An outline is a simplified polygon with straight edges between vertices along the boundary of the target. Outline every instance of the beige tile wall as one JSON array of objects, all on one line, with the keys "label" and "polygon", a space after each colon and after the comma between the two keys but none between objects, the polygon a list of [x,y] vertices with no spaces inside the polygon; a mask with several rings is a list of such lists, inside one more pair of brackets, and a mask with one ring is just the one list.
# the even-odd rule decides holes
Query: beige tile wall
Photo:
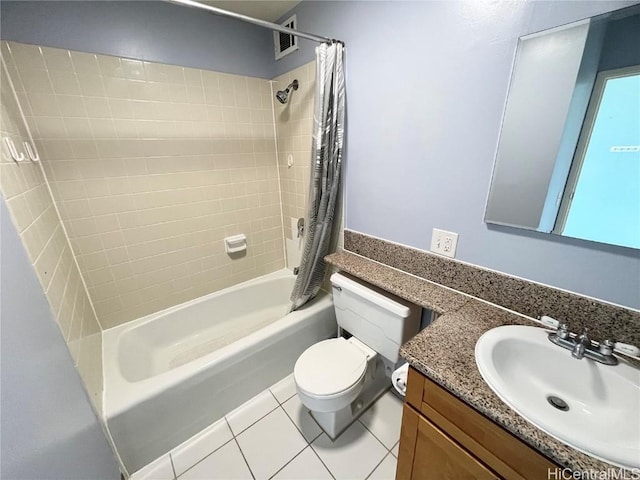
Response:
[{"label": "beige tile wall", "polygon": [[[275,147],[271,87],[267,80],[194,69],[15,43],[9,44],[17,66],[16,82],[24,92],[25,113],[42,152],[45,170],[102,327],[108,328],[274,270],[284,267],[281,207]],[[244,232],[248,238],[248,251],[244,257],[232,259],[224,252],[223,237]]]},{"label": "beige tile wall", "polygon": [[[280,76],[274,79],[273,91],[285,89],[295,78],[299,81],[299,89],[290,94],[288,102],[284,105],[274,101],[274,110],[276,122],[278,153],[285,237],[293,239],[290,218],[305,217],[308,194],[311,157],[316,62],[313,61]],[[290,154],[293,158],[293,166],[288,167],[288,158]]]},{"label": "beige tile wall", "polygon": [[[11,138],[18,149],[25,154],[23,142],[29,140],[29,136],[3,68],[0,67],[0,133],[3,138],[0,159],[0,185],[14,223],[19,232],[47,298],[54,316],[66,341],[77,368],[80,373],[97,412],[101,412],[102,394],[102,369],[101,330],[72,254],[71,249],[44,178],[40,164],[27,161],[17,163],[13,161],[4,142],[5,137]],[[14,61],[5,43],[2,42],[2,56],[13,78],[17,77]],[[45,155],[40,152],[42,160]]]}]

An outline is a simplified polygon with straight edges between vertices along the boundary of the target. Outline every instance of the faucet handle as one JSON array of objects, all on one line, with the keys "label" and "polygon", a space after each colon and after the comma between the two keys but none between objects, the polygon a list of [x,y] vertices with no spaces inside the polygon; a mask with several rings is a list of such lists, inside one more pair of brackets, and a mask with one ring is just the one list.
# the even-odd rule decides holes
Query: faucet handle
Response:
[{"label": "faucet handle", "polygon": [[606,356],[609,356],[613,354],[613,351],[615,347],[615,342],[610,339],[606,339],[599,343],[599,348],[598,348],[600,353]]},{"label": "faucet handle", "polygon": [[568,326],[566,323],[559,323],[557,331],[557,335],[559,338],[566,339],[569,337],[569,333]]}]

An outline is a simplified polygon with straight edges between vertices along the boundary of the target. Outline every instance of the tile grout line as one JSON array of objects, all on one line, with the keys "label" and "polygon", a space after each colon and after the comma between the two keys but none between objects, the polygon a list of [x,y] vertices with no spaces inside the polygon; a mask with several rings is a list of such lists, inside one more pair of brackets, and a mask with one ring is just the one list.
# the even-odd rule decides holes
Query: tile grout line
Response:
[{"label": "tile grout line", "polygon": [[[57,234],[58,230],[62,230],[61,225],[58,225],[53,232],[49,238],[45,243],[38,255],[33,262],[34,266],[40,259],[47,248],[51,243]],[[50,207],[44,212],[35,220],[27,227],[24,229],[23,234],[31,227],[41,218],[45,215],[46,211],[48,211]],[[62,249],[61,257],[68,246],[71,251],[70,245],[67,241]],[[64,237],[64,230],[62,234]],[[37,231],[37,227],[32,227],[36,228]]]},{"label": "tile grout line", "polygon": [[[233,430],[226,416],[223,417],[232,435],[232,438],[205,456],[205,457],[194,464],[182,473],[181,476],[189,470],[190,470],[205,459],[222,448],[233,440],[235,441],[252,476],[255,480],[255,477],[238,442],[236,437],[246,431],[261,420],[281,407],[285,414],[292,422],[297,427],[294,422],[290,418],[278,400],[273,394],[270,389],[267,389],[274,398],[278,404],[278,406],[274,408],[254,422],[245,428],[236,435]],[[277,474],[281,470],[310,445],[307,441],[307,445],[282,467],[276,472],[272,476]],[[294,397],[290,396],[287,400]],[[175,475],[175,468],[174,473]]]},{"label": "tile grout line", "polygon": [[[247,460],[243,451],[239,444],[235,435],[234,435],[232,440],[234,441],[243,458],[244,461],[253,479],[253,480],[257,480]],[[229,428],[232,432],[231,427],[228,421],[225,416],[225,421],[226,421]]]},{"label": "tile grout line", "polygon": [[[242,453],[242,450],[239,445],[236,439],[237,436],[243,433],[268,415],[272,413],[280,407],[280,403],[278,406],[274,408],[254,422],[242,430],[236,435],[231,427],[226,415],[221,418],[224,420],[232,436],[232,438],[225,442],[221,445],[209,453],[204,457],[192,465],[187,469],[179,475],[181,476],[214,453],[216,452],[233,440],[236,440],[236,444]],[[175,467],[173,467],[173,460],[171,456],[171,451],[169,453],[174,471],[175,475]],[[248,466],[248,464],[243,453],[243,457]],[[176,479],[179,477],[176,475]],[[250,472],[252,470],[249,468]]]},{"label": "tile grout line", "polygon": [[271,480],[272,479],[287,466],[296,458],[302,454],[310,445],[307,444],[307,445],[296,454],[288,461],[273,474],[267,479]]},{"label": "tile grout line", "polygon": [[286,410],[282,407],[283,410],[288,419],[293,423],[295,427],[302,436],[309,447],[313,441],[314,441],[324,433],[321,428],[321,432],[317,435],[311,440],[309,441],[304,434],[301,429],[291,417]]},{"label": "tile grout line", "polygon": [[379,467],[389,455],[393,455],[389,451],[387,454],[383,456],[382,460],[380,460],[369,474],[365,478],[365,480],[368,480],[371,476]]},{"label": "tile grout line", "polygon": [[[366,426],[362,421],[358,417],[357,421],[378,441],[387,451],[387,452],[391,453],[391,449],[386,446],[373,432],[373,431]],[[393,448],[393,447],[394,446],[390,447]],[[395,447],[395,442],[394,445]]]},{"label": "tile grout line", "polygon": [[278,192],[280,204],[281,231],[283,242],[283,257],[285,268],[287,267],[286,234],[285,236],[285,224],[284,209],[282,191],[282,183],[281,178],[279,157],[278,142],[277,127],[275,111],[274,95],[273,88],[274,82],[272,79],[269,83],[271,95],[270,94],[271,104],[271,109],[273,126],[274,138],[275,153],[276,169],[278,177]]},{"label": "tile grout line", "polygon": [[169,454],[168,452],[171,467],[173,472],[173,476],[174,480],[177,480],[177,476],[175,467],[173,463],[173,459],[170,450]]},{"label": "tile grout line", "polygon": [[[301,429],[291,417],[288,413],[284,407],[284,403],[286,403],[298,394],[295,393],[289,397],[282,403],[280,403],[276,396],[276,399],[282,408],[286,416],[289,418],[296,428],[302,435],[304,439],[310,447],[310,444],[322,435],[323,431],[321,427],[321,432],[312,439],[313,440],[308,441]],[[274,397],[276,395],[271,392]],[[314,421],[313,417],[311,417]]]},{"label": "tile grout line", "polygon": [[[177,479],[188,471],[225,446],[233,440],[234,440],[240,451],[254,479],[256,479],[251,470],[239,444],[235,438],[243,433],[270,414],[281,407],[285,414],[302,435],[307,445],[290,460],[285,466],[289,463],[310,445],[300,430],[295,423],[283,408],[283,405],[273,393],[269,387],[265,390],[268,391],[278,404],[278,406],[272,409],[257,420],[242,430],[236,435],[231,427],[226,415],[222,417],[227,425],[232,436],[233,437],[209,453],[204,457],[192,465],[178,476],[173,462],[172,453],[169,451],[169,456],[175,480]],[[287,398],[284,403],[295,396],[295,394]],[[323,434],[321,433],[314,437],[313,441]],[[284,466],[274,474],[275,476]]]},{"label": "tile grout line", "polygon": [[[179,475],[176,475],[176,479],[183,476],[186,473],[191,470],[197,465],[201,463],[206,459],[231,442],[236,438],[232,436],[232,438],[223,443],[223,444],[192,465],[184,471]],[[173,461],[171,457],[172,463],[172,468],[173,466]],[[175,468],[174,470],[174,475],[175,473]],[[171,455],[171,453],[168,454]]]},{"label": "tile grout line", "polygon": [[393,449],[398,445],[399,447],[399,441],[401,440],[398,440],[393,446],[391,450],[390,449],[390,453],[397,459],[398,458],[396,454],[393,453]]},{"label": "tile grout line", "polygon": [[[172,453],[169,451],[169,459],[173,474],[173,478],[177,480],[186,473],[228,444],[233,440],[240,451],[244,461],[247,466],[252,477],[255,480],[256,478],[251,469],[242,449],[239,444],[237,437],[243,433],[280,407],[284,412],[286,416],[294,425],[296,429],[303,437],[307,445],[297,453],[273,474],[268,479],[273,478],[298,457],[309,447],[332,478],[336,478],[315,449],[312,444],[323,435],[322,431],[309,441],[302,431],[284,408],[284,404],[293,398],[296,394],[291,395],[281,402],[272,391],[271,387],[266,389],[275,400],[278,406],[272,409],[250,425],[245,428],[236,435],[233,430],[226,416],[222,417],[230,431],[232,438],[225,442],[220,446],[192,465],[178,476],[174,463]],[[397,462],[397,458],[392,451],[399,442],[399,440],[395,442],[391,448],[387,448],[385,444],[374,434],[360,418],[356,420],[385,448],[386,452],[382,459],[376,465],[371,472],[367,475],[366,480],[373,474],[390,454]]]},{"label": "tile grout line", "polygon": [[[227,423],[232,434],[235,437],[243,433],[250,428],[270,414],[277,410],[281,405],[272,393],[267,389],[274,398],[279,405],[270,410],[248,426],[244,428],[236,434],[234,432],[227,418],[228,414],[223,417]],[[242,407],[242,405],[239,407],[238,408]]]},{"label": "tile grout line", "polygon": [[[281,408],[285,415],[293,424],[296,429],[301,435],[306,444],[307,445],[303,448],[295,455],[289,460],[272,475],[268,478],[271,479],[276,475],[288,465],[303,452],[307,449],[306,448],[311,446],[311,443],[307,440],[305,436],[298,426],[289,415],[283,406],[286,402],[292,399],[296,394],[294,394],[289,397],[282,403],[280,401],[271,390],[271,388],[267,388],[267,390],[276,401],[278,403],[278,407],[275,408],[269,412],[252,424],[244,429],[238,435],[244,432],[264,418],[275,411],[279,408]],[[248,464],[240,446],[236,439],[236,435],[234,435],[234,438],[239,447],[245,461]],[[318,438],[322,433],[321,431],[312,441]],[[233,436],[233,430],[231,430],[232,434]],[[229,428],[231,429],[230,423]],[[226,415],[224,418],[226,419]]]},{"label": "tile grout line", "polygon": [[[312,444],[309,445],[314,453],[321,463],[329,473],[334,480],[336,478],[333,473],[328,467],[314,448]],[[323,434],[320,434],[316,439],[320,437]]]},{"label": "tile grout line", "polygon": [[[287,398],[282,402],[278,399],[271,389],[272,389],[273,386],[267,389],[273,396],[279,404],[281,406],[295,396],[298,393],[295,393],[289,397]],[[284,378],[283,379],[276,383],[276,385],[284,380],[290,375],[286,375],[288,376]]]},{"label": "tile grout line", "polygon": [[[324,432],[322,431],[315,437],[312,440],[308,441],[303,433],[296,423],[290,416],[283,406],[285,403],[295,396],[294,394],[282,403],[276,398],[276,400],[280,405],[289,419],[290,419],[298,431],[300,432],[307,443],[321,463],[335,480],[335,477],[331,471],[318,454],[313,447],[312,443],[316,441]],[[360,423],[365,429],[368,432],[382,445],[386,452],[382,459],[378,462],[371,472],[366,476],[367,480],[386,458],[390,455],[397,459],[393,454],[392,450],[399,441],[396,441],[390,449],[361,421],[361,417],[355,420]],[[281,470],[306,449],[306,447],[273,475],[277,475]],[[269,388],[270,393],[275,397],[275,396]]]},{"label": "tile grout line", "polygon": [[[324,434],[322,431],[312,439],[308,440],[302,431],[284,408],[283,405],[294,397],[296,394],[289,396],[282,404],[273,393],[269,387],[268,391],[278,404],[278,406],[274,408],[251,424],[236,434],[234,432],[226,416],[223,417],[232,435],[232,439],[217,448],[183,472],[181,476],[185,473],[228,444],[232,440],[234,440],[239,449],[248,468],[254,480],[255,477],[237,440],[237,437],[243,433],[270,414],[277,410],[278,408],[282,408],[286,416],[294,425],[297,431],[301,434],[307,445],[282,466],[275,473],[268,478],[271,479],[288,465],[304,451],[307,447],[311,447],[311,449],[321,463],[334,479],[336,478],[315,450],[311,444]],[[387,457],[390,453],[397,460],[391,451],[399,441],[396,441],[390,450],[358,417],[357,421],[385,448],[386,452],[382,459],[367,476],[367,479],[374,472]],[[170,458],[175,477],[174,478],[178,479],[171,455],[170,453]]]}]

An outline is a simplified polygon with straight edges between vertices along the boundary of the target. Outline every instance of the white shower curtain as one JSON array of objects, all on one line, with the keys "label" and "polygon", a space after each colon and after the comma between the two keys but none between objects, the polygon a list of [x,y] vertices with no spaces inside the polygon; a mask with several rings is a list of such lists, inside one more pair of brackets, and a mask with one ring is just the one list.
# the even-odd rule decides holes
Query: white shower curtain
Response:
[{"label": "white shower curtain", "polygon": [[291,310],[295,310],[316,296],[322,284],[326,268],[323,258],[329,253],[333,229],[340,226],[333,219],[337,208],[344,137],[345,93],[343,66],[344,46],[340,43],[330,44],[322,44],[316,48],[316,88],[312,153],[312,167],[311,171],[308,207],[305,224],[305,237],[301,263],[291,297]]}]

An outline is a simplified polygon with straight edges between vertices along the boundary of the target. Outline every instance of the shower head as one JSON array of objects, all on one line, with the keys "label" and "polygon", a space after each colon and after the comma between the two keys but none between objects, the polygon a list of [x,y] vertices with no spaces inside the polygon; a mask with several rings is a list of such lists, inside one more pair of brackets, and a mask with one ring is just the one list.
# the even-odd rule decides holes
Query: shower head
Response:
[{"label": "shower head", "polygon": [[280,103],[284,104],[287,102],[289,94],[291,90],[291,89],[296,90],[298,89],[299,85],[298,79],[294,79],[292,83],[283,91],[284,90],[277,91],[276,95],[275,95],[277,99]]}]

